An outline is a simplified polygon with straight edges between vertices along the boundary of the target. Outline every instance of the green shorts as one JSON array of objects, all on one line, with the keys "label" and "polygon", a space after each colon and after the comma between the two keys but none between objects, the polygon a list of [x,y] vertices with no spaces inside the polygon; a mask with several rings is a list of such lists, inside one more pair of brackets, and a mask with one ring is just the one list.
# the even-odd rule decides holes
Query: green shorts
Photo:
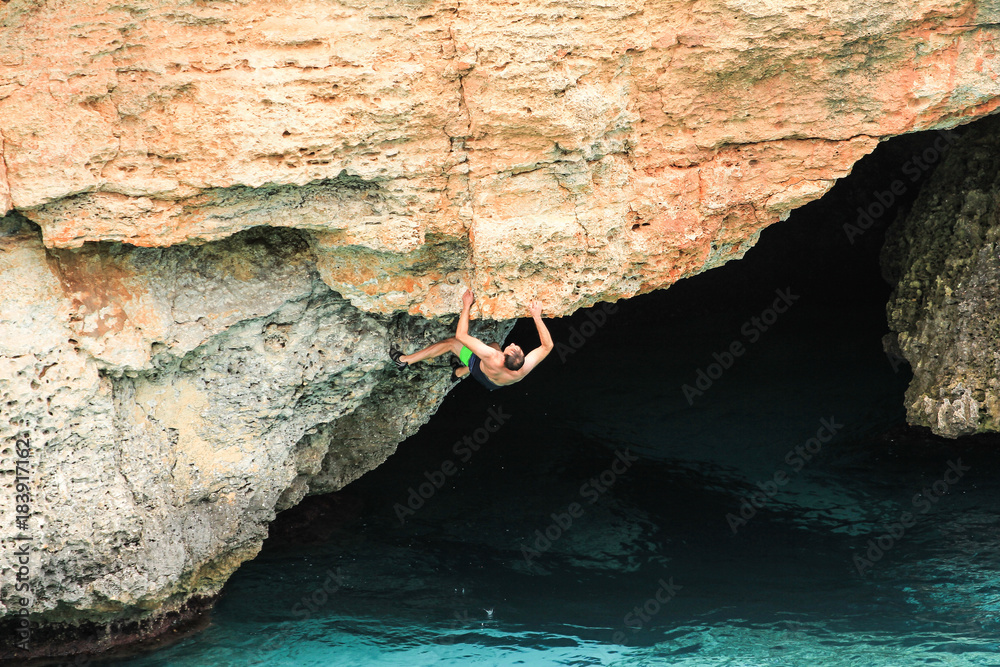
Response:
[{"label": "green shorts", "polygon": [[460,351],[459,357],[461,361],[464,365],[468,366],[473,353],[469,348],[463,345],[462,349]]}]

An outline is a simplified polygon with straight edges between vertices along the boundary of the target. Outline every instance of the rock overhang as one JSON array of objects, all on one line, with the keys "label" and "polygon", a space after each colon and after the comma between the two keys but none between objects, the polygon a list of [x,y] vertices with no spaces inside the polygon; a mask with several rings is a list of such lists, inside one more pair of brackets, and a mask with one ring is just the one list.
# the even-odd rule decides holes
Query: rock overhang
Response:
[{"label": "rock overhang", "polygon": [[479,292],[483,316],[502,320],[521,315],[530,300],[541,299],[551,314],[646,292],[740,256],[761,229],[819,196],[885,137],[921,129],[950,127],[997,108],[1000,91],[994,54],[995,9],[972,1],[858,6],[848,3],[713,2],[690,9],[671,2],[619,2],[594,7],[510,5],[496,2],[338,5],[303,0],[276,5],[192,6],[150,1],[130,10],[102,1],[69,12],[16,1],[6,4],[6,45],[0,45],[0,131],[4,141],[0,194],[41,226],[47,247],[74,247],[90,241],[114,240],[140,246],[204,243],[255,225],[291,226],[310,232],[327,283],[364,310],[437,316],[456,312],[456,295],[465,285]]}]

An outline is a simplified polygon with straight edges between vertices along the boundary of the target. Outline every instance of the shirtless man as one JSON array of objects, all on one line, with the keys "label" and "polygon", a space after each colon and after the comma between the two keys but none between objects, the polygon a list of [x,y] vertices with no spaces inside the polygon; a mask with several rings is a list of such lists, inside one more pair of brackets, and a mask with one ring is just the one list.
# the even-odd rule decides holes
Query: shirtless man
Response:
[{"label": "shirtless man", "polygon": [[467,290],[463,295],[463,308],[457,327],[456,335],[409,355],[404,355],[394,349],[390,349],[390,356],[399,368],[405,368],[408,364],[440,356],[448,352],[454,353],[464,365],[454,372],[453,377],[460,378],[469,373],[491,391],[520,381],[550,353],[554,346],[551,336],[541,318],[541,306],[537,301],[530,304],[529,311],[538,331],[541,345],[525,355],[518,345],[510,344],[503,351],[497,343],[485,344],[468,333],[471,307],[475,301],[473,293]]}]

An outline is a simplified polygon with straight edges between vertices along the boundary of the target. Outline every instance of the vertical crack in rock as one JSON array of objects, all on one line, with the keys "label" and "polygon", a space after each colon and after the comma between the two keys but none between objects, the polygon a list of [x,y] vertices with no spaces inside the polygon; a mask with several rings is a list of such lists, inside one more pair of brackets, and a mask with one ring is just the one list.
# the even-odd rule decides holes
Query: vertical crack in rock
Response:
[{"label": "vertical crack in rock", "polygon": [[[457,84],[458,121],[455,125],[444,128],[451,144],[450,153],[456,153],[456,145],[461,153],[461,158],[454,175],[461,180],[462,198],[457,207],[456,218],[452,225],[454,232],[461,232],[464,236],[463,241],[467,250],[464,265],[461,269],[450,274],[449,282],[456,283],[462,281],[458,276],[464,274],[468,276],[468,287],[481,284],[475,259],[473,229],[477,214],[473,179],[475,172],[472,152],[467,144],[472,131],[472,113],[467,96],[465,81],[466,74],[476,67],[476,63],[470,64],[460,60],[460,54],[466,47],[459,45],[456,38],[456,24],[462,19],[462,3],[456,1],[454,13],[448,26],[449,48],[445,54],[454,68]],[[461,211],[466,206],[468,210],[467,215]],[[476,61],[478,61],[478,51],[476,51]]]},{"label": "vertical crack in rock", "polygon": [[5,216],[12,210],[13,206],[7,175],[8,169],[6,159],[6,141],[2,129],[0,129],[0,216]]}]

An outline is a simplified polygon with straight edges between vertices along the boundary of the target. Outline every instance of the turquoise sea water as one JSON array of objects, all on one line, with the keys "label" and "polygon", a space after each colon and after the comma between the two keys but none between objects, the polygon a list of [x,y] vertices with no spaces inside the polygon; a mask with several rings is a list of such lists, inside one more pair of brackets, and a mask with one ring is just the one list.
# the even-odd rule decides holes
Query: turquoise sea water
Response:
[{"label": "turquoise sea water", "polygon": [[[332,497],[312,499],[280,517],[262,554],[231,578],[206,630],[148,654],[94,664],[163,667],[274,665],[725,665],[729,666],[874,665],[1000,665],[1000,460],[996,441],[948,442],[903,427],[902,393],[910,375],[882,352],[884,287],[844,263],[782,262],[780,271],[767,251],[668,291],[623,303],[602,326],[586,327],[586,312],[551,325],[557,340],[582,342],[578,349],[553,356],[521,385],[490,394],[464,380],[430,423],[383,466]],[[735,342],[745,349],[699,396],[684,390]],[[787,287],[799,297],[763,331],[753,324]],[[532,344],[530,323],[516,329],[511,338]]]}]

